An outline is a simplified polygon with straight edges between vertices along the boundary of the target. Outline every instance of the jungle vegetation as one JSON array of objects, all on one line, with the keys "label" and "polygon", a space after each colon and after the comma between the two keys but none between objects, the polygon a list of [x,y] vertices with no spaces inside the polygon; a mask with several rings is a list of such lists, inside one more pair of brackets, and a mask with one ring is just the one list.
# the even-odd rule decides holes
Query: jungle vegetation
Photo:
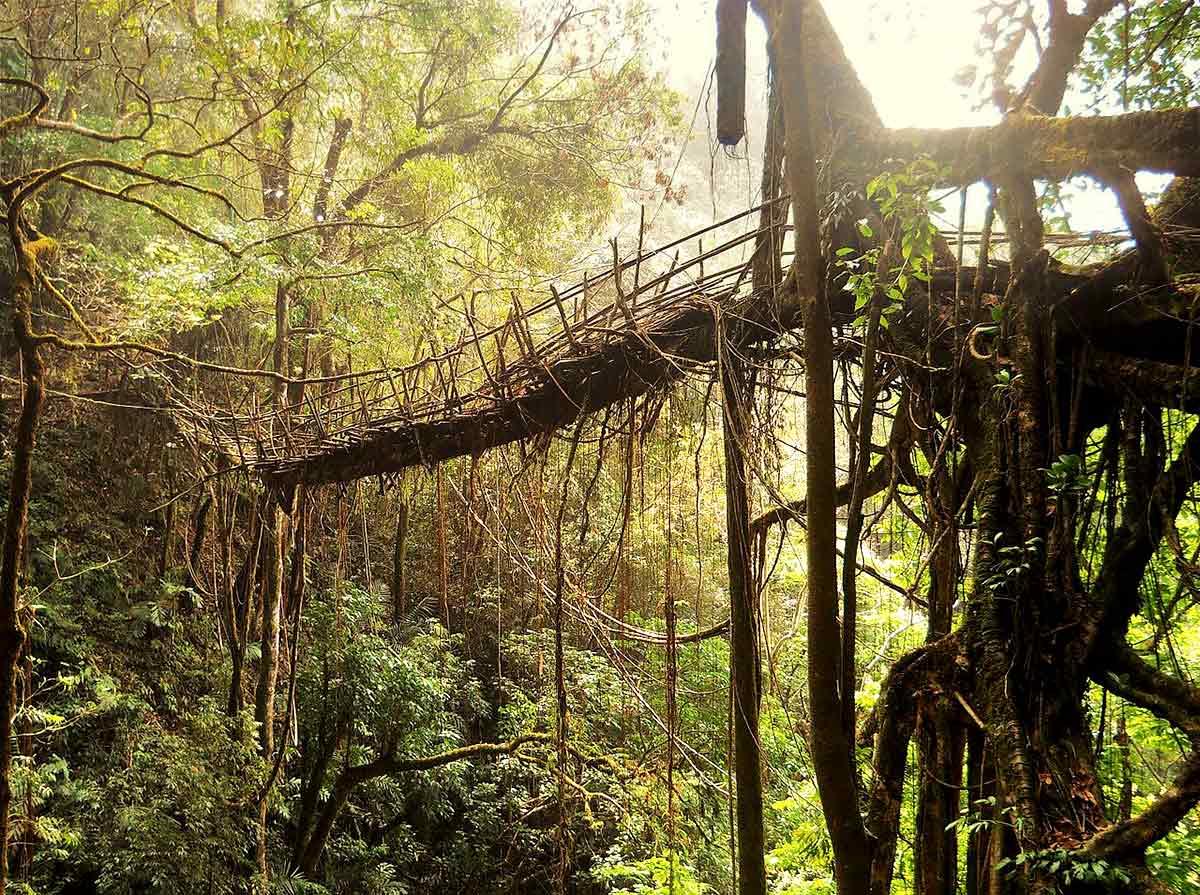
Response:
[{"label": "jungle vegetation", "polygon": [[[1200,346],[1200,6],[1192,0],[983,0],[976,12],[976,63],[958,78],[987,124],[888,129],[819,0],[720,0],[704,6],[716,42],[673,57],[662,30],[685,13],[665,3],[478,0],[0,0],[0,208],[8,245],[0,271],[0,471],[6,484],[0,576],[0,893],[579,893],[589,895],[1108,895],[1200,892],[1200,377],[1193,368]],[[735,208],[715,202],[723,152],[753,171],[754,195]],[[891,27],[936,3],[865,4],[860,28]],[[1118,228],[1088,219],[1105,196]]]}]

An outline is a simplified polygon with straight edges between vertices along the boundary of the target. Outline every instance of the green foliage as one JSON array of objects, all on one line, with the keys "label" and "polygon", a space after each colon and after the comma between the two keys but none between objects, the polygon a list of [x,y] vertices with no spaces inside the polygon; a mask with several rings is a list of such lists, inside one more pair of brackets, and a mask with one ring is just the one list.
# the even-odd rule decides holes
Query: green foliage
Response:
[{"label": "green foliage", "polygon": [[1147,853],[1147,864],[1158,879],[1176,891],[1200,891],[1200,825],[1194,815],[1188,815],[1180,824],[1178,828],[1150,848]]},{"label": "green foliage", "polygon": [[1042,550],[1043,540],[1038,537],[1030,538],[1019,544],[1005,544],[1003,531],[994,534],[992,547],[995,557],[988,575],[982,581],[983,586],[994,592],[1001,592],[1016,586],[1020,580],[1030,571],[1033,562]]},{"label": "green foliage", "polygon": [[947,826],[948,831],[953,830],[960,831],[970,835],[999,825],[1017,831],[1021,830],[1022,821],[1015,807],[1011,805],[999,806],[995,795],[972,801],[971,809],[964,812]]},{"label": "green foliage", "polygon": [[775,838],[777,844],[767,854],[767,869],[773,893],[788,895],[832,895],[834,888],[828,873],[832,852],[824,817],[819,808],[819,799],[814,783],[805,783],[799,787],[795,795],[775,802],[770,807],[771,828],[780,831]]},{"label": "green foliage", "polygon": [[1055,891],[1065,891],[1075,884],[1107,887],[1115,883],[1128,883],[1132,880],[1126,871],[1102,859],[1086,859],[1066,849],[1048,849],[1044,850],[1023,852],[1010,859],[1004,859],[997,865],[1001,872],[1010,876],[1024,872],[1036,878],[1047,878],[1052,881]]},{"label": "green foliage", "polygon": [[127,893],[150,891],[157,893],[194,892],[216,879],[215,890],[233,892],[250,872],[248,843],[253,841],[256,801],[266,771],[257,753],[252,725],[246,718],[230,719],[210,700],[191,711],[179,732],[156,731],[136,723],[128,729],[124,745],[125,773],[113,774],[93,796],[93,807],[99,810],[89,825],[88,850],[77,858],[86,867],[92,855],[103,856],[97,867],[98,885],[102,892]]},{"label": "green foliage", "polygon": [[672,852],[664,856],[657,856],[628,863],[623,862],[618,853],[609,853],[601,865],[592,871],[592,878],[602,884],[610,895],[705,895],[713,890],[698,881],[690,869],[681,861],[676,853]]},{"label": "green foliage", "polygon": [[425,625],[416,630],[397,632],[386,617],[384,605],[377,595],[351,584],[335,594],[322,594],[310,604],[304,623],[311,640],[299,672],[297,690],[300,735],[320,736],[320,726],[332,724],[337,719],[352,719],[350,758],[357,763],[368,760],[389,747],[399,756],[419,757],[463,743],[463,719],[470,719],[482,711],[483,701],[469,663],[460,659],[461,638],[451,638],[438,625]]},{"label": "green foliage", "polygon": [[[885,172],[872,179],[866,187],[866,197],[877,204],[884,222],[890,229],[889,241],[899,237],[900,258],[897,265],[890,256],[884,260],[892,267],[885,272],[885,281],[879,281],[880,247],[872,248],[858,255],[853,247],[841,247],[835,252],[836,264],[845,273],[846,281],[843,288],[854,296],[855,327],[863,327],[868,319],[867,308],[877,292],[882,295],[881,326],[888,328],[893,317],[902,312],[910,287],[915,283],[928,283],[932,274],[934,240],[937,232],[930,215],[943,210],[941,204],[930,197],[929,192],[940,171],[933,162],[923,159],[912,162],[898,172]],[[859,235],[865,239],[873,239],[875,235],[869,221],[863,219],[855,222]]]},{"label": "green foliage", "polygon": [[1020,378],[1020,374],[1013,374],[1011,370],[1007,369],[1000,369],[994,375],[993,392],[1002,398],[1008,398],[1012,396],[1012,390],[1016,383]]},{"label": "green foliage", "polygon": [[1156,3],[1131,4],[1118,15],[1108,16],[1089,32],[1085,53],[1073,76],[1085,107],[1107,112],[1127,107],[1131,109],[1182,107],[1194,102],[1196,82],[1200,67],[1194,35],[1200,24],[1200,9],[1187,0],[1162,0]]},{"label": "green foliage", "polygon": [[1064,454],[1059,456],[1045,472],[1048,488],[1056,495],[1060,497],[1077,496],[1087,492],[1091,488],[1083,456],[1071,454]]}]

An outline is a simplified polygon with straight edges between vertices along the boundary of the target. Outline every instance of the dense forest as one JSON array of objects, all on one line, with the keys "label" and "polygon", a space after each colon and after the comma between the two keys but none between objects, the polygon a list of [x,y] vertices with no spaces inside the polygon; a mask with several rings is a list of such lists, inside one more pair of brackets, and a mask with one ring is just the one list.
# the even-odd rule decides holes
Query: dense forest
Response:
[{"label": "dense forest", "polygon": [[[1200,5],[1191,0],[983,0],[967,15],[952,1],[596,0],[0,0],[0,214],[8,246],[0,266],[0,509],[0,893],[578,893],[582,895],[1121,895],[1200,893],[1200,372],[1200,107]],[[872,99],[925,64],[918,46],[963,50],[972,63],[953,74],[962,110],[912,89],[921,127],[888,127],[898,114]]]}]

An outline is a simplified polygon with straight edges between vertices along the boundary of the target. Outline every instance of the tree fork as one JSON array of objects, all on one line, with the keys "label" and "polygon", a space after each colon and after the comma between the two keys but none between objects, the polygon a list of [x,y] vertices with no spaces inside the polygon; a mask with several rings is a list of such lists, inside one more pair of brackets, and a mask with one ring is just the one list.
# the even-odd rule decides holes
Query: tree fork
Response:
[{"label": "tree fork", "polygon": [[427,756],[412,758],[402,758],[394,753],[394,746],[378,758],[364,764],[347,766],[339,772],[308,836],[302,838],[303,846],[298,848],[299,856],[294,865],[308,878],[314,878],[331,831],[338,815],[347,802],[357,786],[370,780],[399,773],[426,771],[455,762],[469,759],[517,754],[522,746],[538,743],[548,745],[554,737],[546,733],[532,733],[521,735],[505,742],[472,744]]}]

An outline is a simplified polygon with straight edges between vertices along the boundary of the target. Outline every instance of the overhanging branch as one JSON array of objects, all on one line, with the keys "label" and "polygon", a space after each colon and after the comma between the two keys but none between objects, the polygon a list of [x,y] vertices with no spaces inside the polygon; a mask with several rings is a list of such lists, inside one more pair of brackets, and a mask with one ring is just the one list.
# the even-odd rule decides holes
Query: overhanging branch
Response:
[{"label": "overhanging branch", "polygon": [[865,178],[876,175],[886,159],[910,160],[926,155],[947,169],[945,183],[956,185],[1015,174],[1057,181],[1080,175],[1098,176],[1114,170],[1152,171],[1191,176],[1200,175],[1200,107],[1127,113],[1123,115],[1055,118],[1016,112],[996,126],[931,129],[866,130],[856,133],[851,165]]},{"label": "overhanging branch", "polygon": [[1093,673],[1093,679],[1100,685],[1130,702],[1143,708],[1174,726],[1189,737],[1200,738],[1200,690],[1179,679],[1163,673],[1152,667],[1125,643],[1113,647],[1106,655],[1104,668]]}]

